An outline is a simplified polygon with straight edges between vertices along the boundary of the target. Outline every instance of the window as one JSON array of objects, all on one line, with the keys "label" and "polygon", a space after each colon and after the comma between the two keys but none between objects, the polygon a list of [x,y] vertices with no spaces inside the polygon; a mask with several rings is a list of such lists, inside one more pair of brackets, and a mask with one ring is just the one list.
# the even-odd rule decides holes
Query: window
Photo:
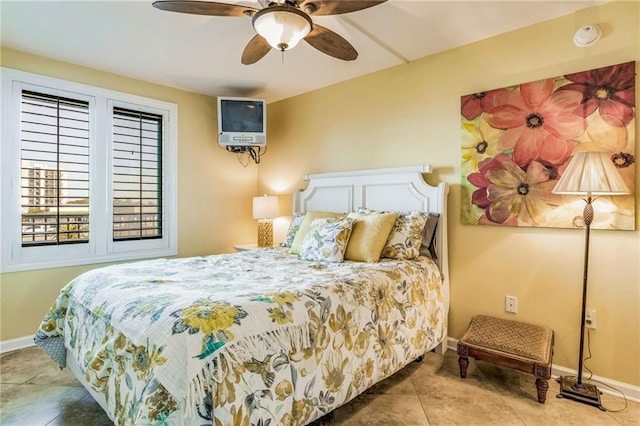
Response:
[{"label": "window", "polygon": [[2,272],[25,270],[173,255],[177,254],[176,168],[177,106],[173,104],[7,69],[3,69],[2,101],[3,105],[3,142],[0,148],[0,196],[3,201],[0,229]]},{"label": "window", "polygon": [[113,144],[113,240],[122,240],[161,238],[162,234],[162,162],[162,116],[137,112],[114,107]]},{"label": "window", "polygon": [[20,142],[21,146],[21,241],[23,247],[39,245],[65,244],[89,241],[89,106],[88,102],[69,99],[23,90],[21,98]]}]

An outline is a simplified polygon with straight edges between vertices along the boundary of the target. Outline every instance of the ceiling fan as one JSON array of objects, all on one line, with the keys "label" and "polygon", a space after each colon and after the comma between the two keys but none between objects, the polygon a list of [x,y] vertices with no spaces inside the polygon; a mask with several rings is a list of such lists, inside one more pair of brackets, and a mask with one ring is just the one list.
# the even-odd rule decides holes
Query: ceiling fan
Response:
[{"label": "ceiling fan", "polygon": [[155,8],[167,11],[214,16],[251,17],[253,26],[257,33],[249,42],[243,52],[241,62],[246,65],[255,63],[267,54],[272,47],[283,52],[292,48],[302,39],[318,50],[333,57],[347,61],[355,60],[358,54],[354,47],[340,35],[322,26],[314,24],[310,16],[343,14],[368,8],[382,3],[388,0],[258,0],[263,8],[259,9],[242,5],[206,1],[186,0],[159,0],[152,3]]}]

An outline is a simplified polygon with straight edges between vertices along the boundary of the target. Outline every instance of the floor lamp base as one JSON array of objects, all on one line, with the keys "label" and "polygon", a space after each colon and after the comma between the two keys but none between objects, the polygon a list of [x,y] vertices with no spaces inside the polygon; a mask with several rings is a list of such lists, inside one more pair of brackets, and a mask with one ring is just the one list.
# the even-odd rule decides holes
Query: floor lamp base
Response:
[{"label": "floor lamp base", "polygon": [[578,384],[576,378],[562,376],[558,379],[560,386],[560,391],[557,397],[560,398],[566,398],[597,407],[602,411],[606,411],[605,407],[601,404],[600,392],[595,385],[584,383]]}]

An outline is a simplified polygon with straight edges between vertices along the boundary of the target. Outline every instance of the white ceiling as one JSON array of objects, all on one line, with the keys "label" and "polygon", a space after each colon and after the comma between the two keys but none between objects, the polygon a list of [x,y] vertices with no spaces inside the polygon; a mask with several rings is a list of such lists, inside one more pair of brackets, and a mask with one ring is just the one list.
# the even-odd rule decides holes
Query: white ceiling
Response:
[{"label": "white ceiling", "polygon": [[[346,62],[325,55],[303,42],[283,55],[274,49],[257,63],[247,66],[240,63],[241,54],[246,44],[255,34],[249,18],[203,16],[161,11],[152,7],[152,0],[85,1],[9,1],[1,0],[1,45],[43,56],[207,95],[260,97],[272,102],[493,36],[601,3],[607,0],[499,1],[471,0],[467,1],[393,0],[371,8],[343,15],[313,17],[313,21],[340,34],[350,42],[360,54],[356,61]],[[260,9],[258,0],[228,0],[223,2],[248,5]]]}]

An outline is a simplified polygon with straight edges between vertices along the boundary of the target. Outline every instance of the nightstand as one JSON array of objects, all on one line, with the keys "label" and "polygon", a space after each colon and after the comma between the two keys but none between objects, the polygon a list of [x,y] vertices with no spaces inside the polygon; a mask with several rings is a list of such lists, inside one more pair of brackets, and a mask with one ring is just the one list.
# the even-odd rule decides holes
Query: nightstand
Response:
[{"label": "nightstand", "polygon": [[234,249],[237,251],[262,250],[260,249],[263,249],[277,247],[278,245],[269,246],[265,247],[258,247],[257,244],[242,244],[238,245],[234,245]]}]

